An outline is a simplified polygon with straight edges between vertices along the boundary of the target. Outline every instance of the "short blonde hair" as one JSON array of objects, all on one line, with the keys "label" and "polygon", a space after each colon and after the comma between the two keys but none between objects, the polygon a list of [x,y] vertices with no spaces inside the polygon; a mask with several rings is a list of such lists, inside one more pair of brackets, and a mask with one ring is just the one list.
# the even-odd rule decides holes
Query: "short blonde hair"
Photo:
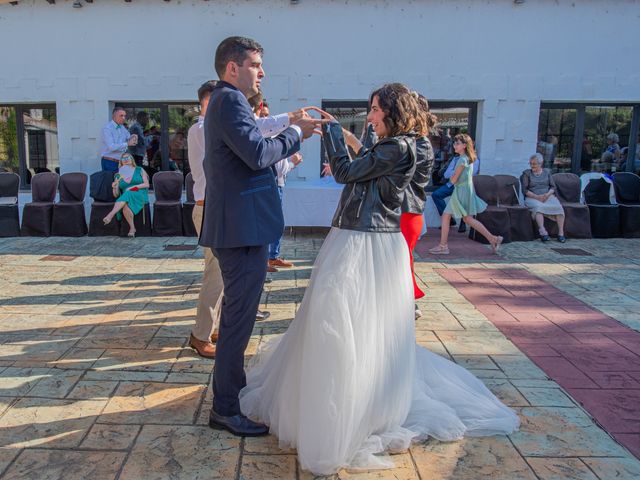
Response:
[{"label": "short blonde hair", "polygon": [[134,157],[130,154],[125,152],[121,157],[118,163],[118,167],[120,167],[123,165],[123,161],[131,161],[134,167],[136,165],[135,162]]}]

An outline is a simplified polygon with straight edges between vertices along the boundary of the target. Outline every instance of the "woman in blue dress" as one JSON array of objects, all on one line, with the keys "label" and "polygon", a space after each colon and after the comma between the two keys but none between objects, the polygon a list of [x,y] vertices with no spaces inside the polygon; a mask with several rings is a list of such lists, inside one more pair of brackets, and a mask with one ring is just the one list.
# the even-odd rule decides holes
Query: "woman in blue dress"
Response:
[{"label": "woman in blue dress", "polygon": [[148,197],[149,179],[147,173],[140,167],[136,165],[133,157],[129,154],[125,152],[120,159],[118,172],[114,177],[114,181],[112,185],[114,197],[118,197],[112,211],[103,219],[105,225],[110,223],[115,215],[118,220],[121,220],[123,215],[129,225],[128,237],[134,237],[136,230],[134,224],[134,216],[141,211],[148,202]]},{"label": "woman in blue dress", "polygon": [[496,253],[504,237],[491,234],[484,225],[473,217],[487,208],[487,204],[476,195],[473,184],[473,164],[477,158],[473,142],[470,136],[466,134],[459,134],[454,137],[453,148],[459,156],[454,172],[450,179],[454,186],[454,190],[442,216],[441,222],[441,239],[439,245],[429,250],[431,254],[449,255],[448,240],[449,228],[451,217],[460,218],[468,225],[486,238],[491,245],[492,250]]}]

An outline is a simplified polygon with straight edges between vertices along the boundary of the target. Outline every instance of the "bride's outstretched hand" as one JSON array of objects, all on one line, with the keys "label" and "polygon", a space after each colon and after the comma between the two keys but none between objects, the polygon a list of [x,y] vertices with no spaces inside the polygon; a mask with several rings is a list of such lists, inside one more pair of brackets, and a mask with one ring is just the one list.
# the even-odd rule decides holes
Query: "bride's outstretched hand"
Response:
[{"label": "bride's outstretched hand", "polygon": [[304,110],[308,112],[309,110],[314,111],[320,114],[322,118],[328,120],[332,121],[336,121],[335,117],[332,116],[332,115],[316,106],[308,106],[310,107],[305,107]]}]

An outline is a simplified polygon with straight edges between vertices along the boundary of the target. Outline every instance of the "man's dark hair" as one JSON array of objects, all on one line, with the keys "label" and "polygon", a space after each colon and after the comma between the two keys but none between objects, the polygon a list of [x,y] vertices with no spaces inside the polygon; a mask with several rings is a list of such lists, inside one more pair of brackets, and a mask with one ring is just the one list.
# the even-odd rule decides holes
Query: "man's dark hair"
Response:
[{"label": "man's dark hair", "polygon": [[142,110],[137,112],[136,117],[137,121],[139,121],[139,122],[145,119],[148,119],[148,114],[146,111]]},{"label": "man's dark hair", "polygon": [[216,50],[214,67],[221,80],[225,72],[227,64],[232,61],[241,66],[248,55],[248,52],[255,51],[261,54],[263,53],[263,47],[257,42],[251,39],[244,37],[233,36],[227,38],[220,43]]},{"label": "man's dark hair", "polygon": [[217,80],[209,80],[201,85],[198,90],[198,99],[201,104],[204,99],[210,96],[217,84]]},{"label": "man's dark hair", "polygon": [[267,100],[263,98],[262,104],[264,108],[265,107],[269,108],[269,106]]},{"label": "man's dark hair", "polygon": [[112,115],[119,111],[124,111],[126,112],[125,108],[120,106],[115,106],[112,111]]}]

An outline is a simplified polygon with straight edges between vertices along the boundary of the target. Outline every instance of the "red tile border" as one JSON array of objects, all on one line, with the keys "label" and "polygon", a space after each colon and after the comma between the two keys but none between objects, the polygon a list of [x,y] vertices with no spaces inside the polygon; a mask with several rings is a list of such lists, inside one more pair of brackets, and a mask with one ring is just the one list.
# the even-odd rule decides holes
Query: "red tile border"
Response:
[{"label": "red tile border", "polygon": [[450,283],[526,355],[550,377],[566,390],[613,436],[640,459],[640,333],[626,326],[523,269],[460,268],[456,269],[436,269],[437,273]]}]

